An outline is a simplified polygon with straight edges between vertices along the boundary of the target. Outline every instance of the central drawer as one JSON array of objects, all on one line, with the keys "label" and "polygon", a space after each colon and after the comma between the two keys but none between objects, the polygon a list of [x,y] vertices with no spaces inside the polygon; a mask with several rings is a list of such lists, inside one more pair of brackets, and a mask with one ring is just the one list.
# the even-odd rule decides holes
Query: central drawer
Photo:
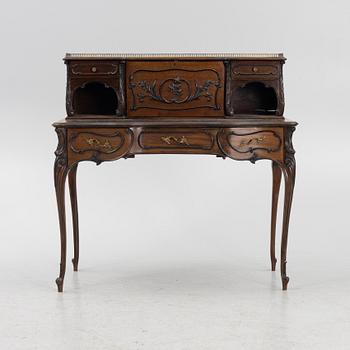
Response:
[{"label": "central drawer", "polygon": [[224,66],[222,62],[218,61],[201,61],[197,62],[185,61],[129,61],[126,66],[127,92],[127,102],[128,116],[134,117],[143,116],[165,116],[169,117],[174,116],[210,116],[224,116]]},{"label": "central drawer", "polygon": [[145,128],[138,133],[137,142],[137,146],[140,153],[173,153],[177,154],[196,153],[210,154],[213,150],[215,145],[216,129],[188,128],[163,128],[161,129]]}]

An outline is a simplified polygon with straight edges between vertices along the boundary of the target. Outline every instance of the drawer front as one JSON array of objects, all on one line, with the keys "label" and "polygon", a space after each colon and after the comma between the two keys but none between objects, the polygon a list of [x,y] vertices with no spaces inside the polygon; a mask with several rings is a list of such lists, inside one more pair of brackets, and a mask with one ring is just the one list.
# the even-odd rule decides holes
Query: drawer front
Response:
[{"label": "drawer front", "polygon": [[261,64],[261,62],[257,62],[252,64],[237,63],[233,65],[232,72],[233,79],[242,80],[247,80],[245,79],[254,80],[273,80],[278,78],[279,74],[279,66],[271,64],[272,65],[265,64]]},{"label": "drawer front", "polygon": [[132,143],[132,133],[127,129],[109,129],[70,129],[68,132],[68,157],[69,165],[77,161],[86,160],[92,160],[98,163],[108,160],[115,160],[125,155],[130,148]]},{"label": "drawer front", "polygon": [[71,64],[70,68],[73,76],[88,76],[86,75],[92,76],[109,75],[113,75],[118,73],[118,65],[115,61],[115,63],[111,63],[107,62],[106,63],[100,62],[92,62],[88,61],[90,62],[85,62],[75,63]]},{"label": "drawer front", "polygon": [[178,62],[174,61],[162,62],[146,62],[136,61],[134,62],[127,62],[126,74],[128,86],[127,92],[128,110],[128,115],[133,117],[142,116],[224,116],[224,66],[222,62]]},{"label": "drawer front", "polygon": [[228,128],[230,129],[225,129],[220,132],[218,138],[219,145],[225,154],[232,158],[239,160],[249,160],[253,162],[259,159],[267,159],[283,161],[283,128]]},{"label": "drawer front", "polygon": [[138,136],[138,146],[142,153],[207,153],[214,148],[215,141],[215,135],[216,131],[211,130],[199,129],[164,129],[166,130],[145,129],[140,132]]}]

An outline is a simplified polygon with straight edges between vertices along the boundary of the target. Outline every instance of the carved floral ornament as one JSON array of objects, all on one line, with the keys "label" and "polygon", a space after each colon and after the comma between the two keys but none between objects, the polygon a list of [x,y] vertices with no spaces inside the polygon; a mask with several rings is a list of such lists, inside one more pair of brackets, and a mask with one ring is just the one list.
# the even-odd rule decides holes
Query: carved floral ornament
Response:
[{"label": "carved floral ornament", "polygon": [[134,83],[130,83],[131,88],[140,88],[141,92],[136,93],[139,102],[142,103],[148,98],[157,101],[168,104],[178,104],[190,102],[197,100],[203,97],[209,102],[215,98],[214,93],[210,91],[210,86],[219,87],[220,83],[218,81],[206,80],[201,86],[196,80],[194,83],[194,89],[192,92],[191,82],[178,76],[177,77],[160,82],[158,88],[156,79],[150,82],[143,80]]},{"label": "carved floral ornament", "polygon": [[55,153],[56,159],[56,163],[58,167],[62,167],[66,166],[67,161],[66,146],[66,129],[64,128],[56,128],[55,130],[57,134],[58,140],[58,144]]},{"label": "carved floral ornament", "polygon": [[[129,76],[129,87],[131,90],[133,98],[133,102],[131,106],[131,110],[135,110],[141,108],[170,109],[177,109],[186,104],[186,109],[197,108],[205,108],[220,109],[217,100],[218,89],[222,87],[219,73],[213,69],[192,70],[186,69],[167,69],[159,71],[143,70],[138,70]],[[202,79],[206,73],[206,79]]]}]

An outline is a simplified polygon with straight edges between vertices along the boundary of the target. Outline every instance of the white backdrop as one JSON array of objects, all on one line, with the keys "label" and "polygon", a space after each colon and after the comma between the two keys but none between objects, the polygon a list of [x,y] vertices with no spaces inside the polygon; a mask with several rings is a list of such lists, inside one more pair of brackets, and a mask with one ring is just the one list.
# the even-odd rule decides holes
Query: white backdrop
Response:
[{"label": "white backdrop", "polygon": [[[0,15],[1,57],[0,97],[2,166],[0,188],[0,347],[4,349],[215,349],[311,349],[348,348],[350,337],[346,330],[350,326],[349,273],[349,206],[348,127],[350,5],[345,0],[325,1],[163,1],[14,1],[2,3]],[[282,52],[287,58],[284,73],[286,105],[285,116],[300,122],[294,137],[297,161],[297,180],[291,220],[287,271],[291,279],[288,293],[282,293],[279,272],[271,274],[268,248],[270,214],[271,170],[269,162],[263,161],[256,163],[223,161],[212,156],[142,156],[96,166],[92,163],[82,163],[78,171],[78,194],[80,214],[81,248],[80,273],[73,274],[70,262],[72,248],[70,244],[64,295],[56,294],[54,280],[58,276],[59,236],[52,170],[57,139],[51,123],[65,117],[65,68],[62,59],[66,52]]]}]

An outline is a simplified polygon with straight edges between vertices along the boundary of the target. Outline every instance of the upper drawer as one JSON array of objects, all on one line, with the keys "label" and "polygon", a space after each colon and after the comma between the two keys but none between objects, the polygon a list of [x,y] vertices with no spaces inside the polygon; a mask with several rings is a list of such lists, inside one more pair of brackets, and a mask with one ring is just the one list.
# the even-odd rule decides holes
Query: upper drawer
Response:
[{"label": "upper drawer", "polygon": [[198,62],[182,61],[130,61],[127,62],[126,75],[128,87],[127,91],[128,115],[133,117],[142,116],[224,116],[224,66],[222,62],[212,61],[202,61]]},{"label": "upper drawer", "polygon": [[91,61],[87,62],[71,63],[70,68],[71,72],[73,76],[98,75],[112,75],[117,73],[118,71],[118,67],[117,63],[103,62],[92,62]]},{"label": "upper drawer", "polygon": [[261,62],[251,63],[253,64],[241,63],[237,63],[233,65],[232,72],[233,79],[254,79],[258,80],[275,79],[279,76],[279,65],[269,64],[261,64]]}]

